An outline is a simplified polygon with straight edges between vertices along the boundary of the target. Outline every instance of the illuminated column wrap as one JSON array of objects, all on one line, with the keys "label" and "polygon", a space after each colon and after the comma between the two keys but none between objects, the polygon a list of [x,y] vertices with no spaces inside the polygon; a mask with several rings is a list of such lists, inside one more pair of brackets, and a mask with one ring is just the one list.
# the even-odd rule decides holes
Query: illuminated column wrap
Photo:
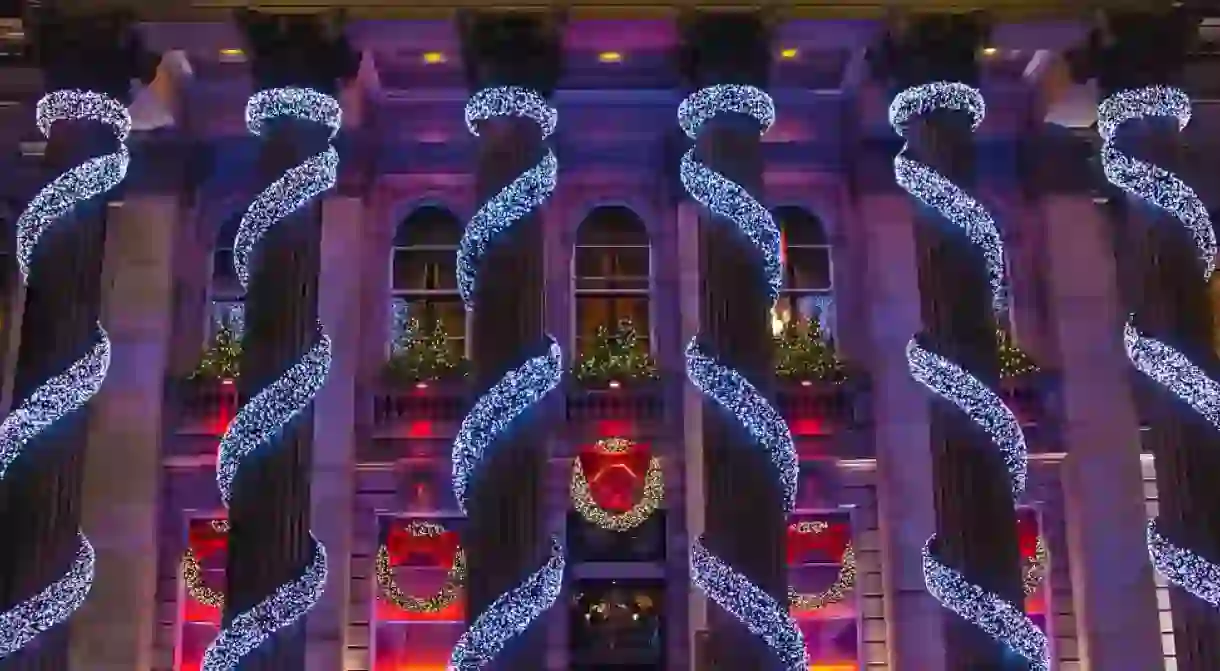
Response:
[{"label": "illuminated column wrap", "polygon": [[[479,398],[461,424],[452,449],[452,486],[461,512],[470,515],[471,491],[488,450],[494,450],[513,422],[530,411],[559,384],[563,373],[562,353],[558,343],[548,336],[545,352],[508,371]],[[509,640],[521,634],[556,602],[562,587],[566,556],[558,538],[552,540],[550,554],[542,566],[484,608],[460,637],[451,654],[448,668],[452,671],[474,671],[483,668],[497,656]],[[467,311],[474,310],[480,262],[491,246],[515,224],[541,205],[555,189],[558,163],[554,155],[548,148],[538,163],[521,174],[483,204],[468,223],[461,240],[457,258],[459,288]],[[557,124],[557,112],[539,92],[516,86],[486,88],[471,96],[464,113],[469,131],[478,136],[480,122],[508,116],[533,120],[538,126],[544,139],[550,136]],[[492,277],[482,281],[509,281]]]},{"label": "illuminated column wrap", "polygon": [[[275,447],[275,439],[294,418],[309,405],[325,381],[331,362],[331,342],[319,323],[317,338],[301,359],[242,405],[221,439],[217,469],[217,486],[226,507],[232,498],[234,481],[245,459],[261,448]],[[327,562],[325,548],[311,535],[312,559],[295,580],[281,585],[254,606],[233,616],[204,654],[203,671],[227,671],[238,668],[242,661],[279,630],[298,622],[320,598],[326,582]],[[325,151],[288,170],[257,196],[244,215],[234,242],[234,268],[243,287],[249,289],[252,259],[257,244],[273,226],[335,185],[339,156],[331,145]],[[286,118],[320,124],[328,128],[332,139],[341,127],[341,110],[337,99],[310,89],[281,88],[261,91],[250,98],[246,108],[247,129],[254,135],[262,135],[271,121]]]},{"label": "illuminated column wrap", "polygon": [[[119,141],[117,151],[90,159],[57,177],[38,192],[17,221],[18,263],[23,282],[29,282],[35,248],[44,232],[74,210],[79,203],[109,192],[125,179],[130,159],[125,143],[131,128],[131,118],[126,108],[116,100],[100,93],[75,90],[60,90],[43,97],[37,105],[37,125],[44,136],[49,137],[55,121],[93,120],[111,128]],[[111,345],[105,330],[97,324],[95,345],[64,371],[51,377],[31,392],[0,424],[0,481],[8,474],[9,469],[34,438],[57,422],[80,409],[100,390],[110,363]],[[68,619],[84,601],[90,590],[94,575],[95,551],[83,534],[79,534],[79,546],[66,574],[33,596],[0,614],[0,660],[30,644],[37,636]]]},{"label": "illuminated column wrap", "polygon": [[[1027,450],[1024,435],[1013,413],[987,385],[959,365],[925,348],[916,336],[907,346],[907,360],[912,377],[937,395],[952,403],[983,431],[1000,452],[1008,472],[1014,505],[1025,490]],[[1047,637],[1023,611],[1021,604],[1015,604],[967,579],[965,575],[937,559],[935,535],[928,540],[923,553],[924,578],[929,592],[942,604],[1026,659],[1032,671],[1050,671],[1050,655]],[[994,221],[983,206],[938,171],[905,155],[910,144],[893,160],[896,183],[953,225],[958,226],[981,252],[986,266],[993,301],[999,300],[1004,274],[1002,240]],[[889,120],[896,133],[906,138],[910,123],[917,117],[942,109],[968,113],[976,129],[985,116],[985,102],[979,90],[957,82],[934,82],[905,89],[894,98],[889,109]]]},{"label": "illuminated column wrap", "polygon": [[[1187,230],[1197,249],[1201,283],[1208,283],[1215,268],[1217,241],[1206,207],[1191,188],[1174,174],[1160,167],[1125,154],[1115,143],[1117,132],[1125,123],[1154,118],[1173,119],[1180,130],[1186,127],[1191,117],[1191,102],[1186,93],[1176,88],[1151,86],[1120,91],[1104,99],[1098,109],[1098,130],[1104,142],[1101,157],[1107,179],[1128,193],[1171,216]],[[1220,384],[1173,346],[1140,332],[1133,319],[1124,326],[1124,343],[1128,357],[1135,368],[1179,399],[1216,429],[1220,431]],[[1152,519],[1147,528],[1147,546],[1154,568],[1170,582],[1214,607],[1220,607],[1220,566],[1188,548],[1171,541],[1158,528],[1157,519]]]},{"label": "illuminated column wrap", "polygon": [[[763,450],[774,467],[780,487],[784,515],[792,512],[796,499],[798,464],[792,437],[784,420],[762,393],[739,372],[718,362],[713,355],[704,351],[696,337],[686,349],[686,375],[698,389],[742,425],[756,447]],[[742,622],[748,630],[768,645],[786,671],[802,671],[809,666],[803,636],[788,611],[788,604],[775,598],[708,550],[701,537],[692,544],[691,559],[691,580],[718,605]],[[777,299],[782,282],[780,232],[767,209],[740,185],[698,161],[694,148],[683,155],[679,177],[688,193],[714,214],[733,223],[759,253],[772,304]],[[764,134],[774,122],[775,112],[771,97],[756,87],[741,85],[717,85],[701,89],[684,100],[678,110],[678,122],[687,136],[695,140],[704,124],[720,114],[743,114],[756,121]]]}]

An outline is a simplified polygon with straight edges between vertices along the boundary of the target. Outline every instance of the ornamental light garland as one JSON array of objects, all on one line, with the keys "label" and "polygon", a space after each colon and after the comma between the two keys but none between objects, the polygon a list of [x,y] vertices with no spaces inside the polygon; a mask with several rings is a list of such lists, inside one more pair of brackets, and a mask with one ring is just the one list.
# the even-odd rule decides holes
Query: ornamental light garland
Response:
[{"label": "ornamental light garland", "polygon": [[[660,506],[664,498],[664,480],[660,459],[651,456],[644,478],[644,489],[641,499],[629,509],[620,513],[608,511],[595,501],[579,457],[575,457],[573,463],[570,485],[570,494],[575,510],[587,521],[602,529],[618,532],[626,532],[644,523]],[[633,442],[620,438],[612,438],[598,441],[598,448],[607,453],[626,453],[631,447]]]},{"label": "ornamental light garland", "polygon": [[[821,592],[812,594],[799,593],[789,587],[788,593],[790,607],[792,611],[807,612],[819,610],[842,601],[855,584],[857,573],[856,557],[853,545],[849,541],[845,546],[840,558],[840,569],[834,582],[826,589]],[[811,522],[799,522],[790,526],[790,530],[805,534],[820,534],[828,530],[830,525],[823,521],[813,521]]]},{"label": "ornamental light garland", "polygon": [[[739,421],[775,467],[785,514],[790,514],[795,506],[799,463],[791,434],[779,411],[739,372],[721,364],[694,339],[686,349],[686,374],[695,386]],[[698,538],[691,547],[691,580],[713,601],[730,613],[771,648],[785,671],[803,671],[809,666],[803,636],[786,605],[778,601],[709,551]],[[779,230],[769,211],[740,185],[698,161],[693,148],[681,160],[680,178],[688,193],[712,213],[732,223],[755,247],[762,263],[771,302],[777,301],[782,283],[781,243]],[[771,97],[756,87],[738,85],[716,85],[699,90],[681,102],[678,112],[679,124],[688,137],[695,141],[704,124],[722,114],[742,114],[754,119],[764,134],[775,121],[775,109]]]},{"label": "ornamental light garland", "polygon": [[[331,342],[319,323],[317,339],[297,362],[255,395],[239,409],[220,441],[216,481],[224,506],[229,506],[234,480],[245,459],[259,449],[269,447],[296,416],[308,407],[328,376],[331,360]],[[206,650],[202,664],[203,671],[231,671],[278,631],[300,620],[320,600],[328,573],[325,547],[311,534],[312,558],[299,577],[276,588],[273,593],[246,611],[236,614]],[[254,249],[270,228],[335,185],[339,156],[332,145],[293,167],[256,196],[243,217],[234,241],[234,268],[244,290],[248,288]],[[329,129],[332,140],[341,126],[341,109],[336,98],[310,89],[282,88],[260,91],[248,100],[245,112],[248,131],[260,136],[273,120],[287,118],[321,124]]]},{"label": "ornamental light garland", "polygon": [[[201,560],[192,547],[188,547],[181,561],[181,572],[186,594],[202,605],[218,608],[223,608],[225,597],[224,593],[207,585],[204,578],[204,572]],[[218,533],[227,533],[229,529],[229,524],[227,519],[211,521],[212,530]]]},{"label": "ornamental light garland", "polygon": [[[440,613],[454,603],[459,598],[459,591],[466,576],[466,562],[464,550],[459,547],[455,550],[450,568],[440,589],[429,597],[421,598],[406,594],[397,583],[388,546],[384,543],[379,546],[375,566],[376,578],[382,598],[403,611],[419,614],[424,613],[431,614]],[[446,533],[446,529],[438,523],[419,520],[412,520],[407,528],[407,533],[413,537],[436,537]]]},{"label": "ornamental light garland", "polygon": [[[116,151],[86,160],[55,178],[35,195],[17,221],[17,257],[22,281],[28,284],[34,252],[42,234],[74,211],[79,204],[109,192],[125,179],[130,160],[126,142],[132,123],[128,111],[119,101],[100,93],[76,90],[59,90],[46,95],[37,103],[36,120],[40,132],[49,139],[54,122],[88,120],[108,126],[120,142]],[[84,407],[100,390],[111,362],[111,342],[99,322],[94,344],[64,371],[49,378],[33,390],[0,424],[0,480],[35,438],[61,420]],[[95,551],[86,537],[78,531],[78,546],[66,573],[34,595],[0,614],[0,660],[22,649],[46,631],[66,621],[79,608],[90,592],[95,573]]]},{"label": "ornamental light garland", "polygon": [[[546,351],[511,370],[478,399],[461,423],[452,448],[452,484],[460,512],[467,514],[471,481],[487,452],[505,434],[512,422],[528,411],[559,385],[563,374],[563,356],[557,341],[548,335]],[[520,584],[497,598],[460,636],[450,656],[448,671],[477,671],[491,662],[511,639],[519,635],[556,602],[561,591],[566,560],[563,547],[555,537],[548,560]],[[478,264],[496,238],[545,201],[554,190],[558,165],[554,154],[548,149],[540,162],[521,175],[480,207],[465,229],[457,254],[459,290],[467,311],[473,310],[478,278]],[[469,132],[478,136],[480,122],[506,116],[525,118],[538,123],[544,139],[552,134],[557,123],[557,112],[540,93],[520,87],[495,87],[476,92],[467,103],[465,116]]]},{"label": "ornamental light garland", "polygon": [[[1098,109],[1098,130],[1103,140],[1101,158],[1107,179],[1133,196],[1169,214],[1187,229],[1196,245],[1200,261],[1200,282],[1208,283],[1215,268],[1216,238],[1206,207],[1191,188],[1168,170],[1124,154],[1116,145],[1117,133],[1125,123],[1152,118],[1175,120],[1180,131],[1186,127],[1191,117],[1191,102],[1186,93],[1176,88],[1152,86],[1118,92],[1102,101]],[[1160,340],[1141,334],[1130,319],[1124,329],[1124,344],[1129,359],[1136,369],[1174,395],[1220,431],[1220,384],[1176,349]],[[1216,607],[1220,607],[1220,566],[1188,548],[1179,545],[1162,534],[1154,517],[1147,527],[1147,548],[1155,569],[1171,583]]]},{"label": "ornamental light garland", "polygon": [[[1027,473],[1025,437],[1014,414],[988,385],[955,363],[925,348],[916,336],[905,349],[911,376],[933,393],[951,402],[981,428],[1001,453],[1010,478],[1010,490],[1015,503],[1025,490]],[[943,605],[980,628],[987,634],[1027,660],[1032,671],[1050,671],[1049,642],[1044,632],[1015,604],[970,582],[963,574],[941,562],[936,555],[936,535],[928,539],[923,552],[923,567],[927,590]],[[894,159],[895,182],[924,204],[961,229],[982,253],[986,265],[994,304],[1001,304],[1004,291],[1003,243],[993,218],[979,202],[932,168],[907,156],[909,142]],[[953,110],[969,114],[973,128],[977,128],[985,116],[985,102],[979,90],[957,82],[934,82],[906,89],[895,97],[889,109],[889,120],[896,133],[904,137],[915,118],[937,110]]]},{"label": "ornamental light garland", "polygon": [[[458,286],[461,297],[468,311],[474,309],[474,291],[478,264],[495,238],[547,200],[556,188],[558,162],[553,152],[548,147],[539,162],[520,175],[480,207],[466,226],[459,244],[457,263]],[[554,132],[558,119],[557,110],[538,92],[519,86],[487,88],[470,97],[465,109],[465,119],[469,133],[479,136],[479,123],[500,117],[518,117],[531,120],[538,124],[544,141]]]}]

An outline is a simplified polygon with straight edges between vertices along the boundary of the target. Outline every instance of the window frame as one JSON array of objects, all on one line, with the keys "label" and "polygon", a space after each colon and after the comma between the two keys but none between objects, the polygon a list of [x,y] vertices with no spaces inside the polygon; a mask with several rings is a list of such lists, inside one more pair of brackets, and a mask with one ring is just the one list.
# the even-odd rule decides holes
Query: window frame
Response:
[{"label": "window frame", "polygon": [[233,228],[233,237],[226,234],[231,222],[227,222],[217,233],[214,245],[209,256],[207,295],[205,304],[206,316],[204,327],[204,346],[209,347],[218,332],[221,322],[219,311],[219,304],[241,304],[243,313],[246,301],[245,291],[240,289],[240,282],[237,290],[229,290],[221,291],[217,284],[217,267],[218,257],[222,254],[227,254],[230,260],[232,259],[237,228]]},{"label": "window frame", "polygon": [[[395,309],[398,302],[434,304],[442,302],[436,299],[454,299],[461,303],[460,292],[455,284],[454,289],[421,289],[399,288],[396,284],[395,266],[399,253],[426,252],[451,252],[456,276],[456,260],[463,228],[461,219],[450,209],[442,205],[425,204],[413,209],[396,224],[388,256],[388,283],[389,299],[387,303],[388,313],[387,335],[384,341],[385,357],[392,356],[395,337]],[[428,210],[435,210],[445,214],[458,231],[458,238],[452,245],[431,243],[400,245],[398,239],[403,227],[409,225],[413,218]],[[470,358],[471,341],[469,336],[472,324],[472,313],[463,308],[463,331],[459,337],[450,336],[448,340],[461,340],[460,354],[464,358]]]},{"label": "window frame", "polygon": [[[572,325],[571,348],[577,357],[581,356],[583,338],[581,334],[581,316],[580,309],[581,299],[608,299],[612,306],[615,299],[643,299],[646,305],[647,329],[639,332],[639,336],[644,339],[649,354],[655,356],[656,350],[654,335],[654,304],[652,297],[655,284],[655,256],[651,237],[642,218],[627,206],[607,205],[590,209],[576,228],[570,264],[570,295],[572,299],[571,319]],[[612,250],[645,250],[647,254],[647,265],[646,286],[639,288],[621,288],[607,289],[581,288],[582,279],[595,279],[611,283],[618,277],[638,280],[640,276],[628,275],[619,276],[613,275],[583,276],[579,274],[579,257],[581,249]],[[599,209],[620,209],[634,218],[633,224],[638,224],[642,236],[639,242],[622,244],[593,244],[582,242],[582,231],[598,214]],[[622,316],[615,317],[616,311],[611,309],[612,323],[604,325],[612,328]]]},{"label": "window frame", "polygon": [[[835,267],[835,251],[833,242],[826,229],[825,222],[816,214],[802,206],[789,205],[775,208],[770,212],[780,231],[783,246],[782,253],[783,282],[776,308],[772,312],[772,328],[776,331],[792,321],[795,311],[793,307],[799,299],[807,297],[820,297],[828,302],[829,324],[823,319],[819,320],[826,338],[832,341],[837,339]],[[789,278],[795,274],[789,261],[791,249],[806,250],[820,250],[825,252],[827,261],[827,286],[823,288],[808,288],[789,285]],[[788,242],[788,231],[784,224],[786,220],[781,214],[785,210],[798,211],[819,227],[821,235],[825,242],[817,244],[792,244]],[[778,307],[782,302],[787,308],[787,314],[780,313]]]}]

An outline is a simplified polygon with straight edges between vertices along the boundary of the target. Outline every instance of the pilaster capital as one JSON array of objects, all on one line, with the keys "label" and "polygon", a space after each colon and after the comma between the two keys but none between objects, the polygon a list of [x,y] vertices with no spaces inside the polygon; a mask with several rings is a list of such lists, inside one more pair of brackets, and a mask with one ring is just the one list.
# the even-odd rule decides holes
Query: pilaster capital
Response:
[{"label": "pilaster capital", "polygon": [[1168,11],[1112,11],[1099,13],[1096,26],[1086,46],[1073,55],[1074,74],[1080,79],[1097,78],[1102,99],[1117,91],[1153,85],[1172,85],[1180,79],[1183,64],[1192,45],[1197,41],[1199,17],[1181,8]]},{"label": "pilaster capital", "polygon": [[495,12],[461,12],[459,18],[463,57],[468,84],[472,90],[498,86],[520,86],[534,90],[549,97],[556,87],[562,70],[562,15],[551,12],[519,13]]},{"label": "pilaster capital", "polygon": [[934,14],[902,16],[893,21],[879,42],[869,50],[867,60],[874,77],[899,89],[903,89],[932,81],[956,81],[976,86],[979,77],[978,56],[990,37],[991,25],[985,14],[976,12],[968,14]]},{"label": "pilaster capital", "polygon": [[245,35],[251,63],[251,72],[257,89],[292,87],[309,88],[335,96],[341,84],[356,76],[360,66],[360,54],[353,49],[344,33],[345,17],[342,12],[332,12],[322,15],[273,15],[245,9],[237,11],[234,19]]},{"label": "pilaster capital", "polygon": [[36,62],[43,72],[46,90],[82,89],[106,94],[130,104],[131,81],[136,78],[147,84],[154,80],[161,56],[147,51],[131,16],[115,11],[66,16],[52,10],[44,10],[39,16],[33,31],[36,47]]},{"label": "pilaster capital", "polygon": [[680,67],[685,80],[695,88],[724,84],[750,85],[766,88],[771,60],[771,32],[768,17],[759,13],[693,12],[682,18],[681,27]]}]

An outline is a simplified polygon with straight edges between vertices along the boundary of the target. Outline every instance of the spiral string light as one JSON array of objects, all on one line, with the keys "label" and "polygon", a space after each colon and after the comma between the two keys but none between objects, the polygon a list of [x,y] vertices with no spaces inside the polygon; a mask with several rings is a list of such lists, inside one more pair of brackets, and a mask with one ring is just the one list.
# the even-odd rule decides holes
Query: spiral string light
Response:
[{"label": "spiral string light", "polygon": [[[494,239],[547,200],[556,188],[558,162],[553,152],[548,147],[539,162],[518,176],[479,208],[465,228],[459,246],[457,261],[458,289],[467,310],[473,310],[476,279],[478,264]],[[538,92],[520,87],[511,86],[484,89],[474,94],[465,107],[465,120],[470,133],[479,137],[479,124],[500,117],[517,117],[532,120],[539,126],[544,141],[556,130],[558,117],[557,110]]]},{"label": "spiral string light", "polygon": [[[1010,490],[1015,503],[1025,491],[1027,470],[1025,439],[1016,416],[990,387],[955,363],[925,348],[916,337],[910,341],[905,351],[911,376],[933,393],[952,403],[987,434],[1002,456],[1010,478]],[[1044,632],[1023,612],[1022,604],[1015,604],[969,581],[963,574],[940,561],[936,555],[936,535],[931,536],[924,548],[922,562],[927,589],[939,602],[1027,660],[1032,671],[1050,671],[1049,642]],[[987,267],[993,302],[999,302],[1003,294],[1004,273],[1002,240],[993,218],[979,202],[932,168],[906,155],[910,147],[909,142],[894,160],[896,183],[925,205],[961,229],[982,254]],[[967,113],[976,129],[985,116],[985,103],[980,91],[961,83],[934,82],[904,90],[895,97],[889,109],[889,123],[899,135],[905,137],[910,123],[921,115],[940,109]]]},{"label": "spiral string light", "polygon": [[[1191,188],[1169,171],[1125,154],[1116,145],[1117,132],[1125,123],[1157,119],[1175,121],[1180,131],[1187,126],[1191,117],[1191,102],[1186,93],[1176,88],[1153,86],[1117,92],[1105,99],[1098,107],[1098,129],[1103,141],[1101,157],[1105,174],[1111,183],[1175,218],[1187,229],[1196,245],[1200,261],[1200,282],[1208,282],[1214,270],[1217,242],[1206,207]],[[1139,332],[1131,320],[1124,327],[1124,344],[1129,359],[1137,370],[1164,388],[1220,430],[1220,384],[1180,352],[1164,342]],[[1220,607],[1220,566],[1197,553],[1172,541],[1161,533],[1155,517],[1147,527],[1147,546],[1151,560],[1157,571],[1171,583],[1216,607]]]},{"label": "spiral string light", "polygon": [[[76,90],[61,90],[46,95],[37,103],[36,122],[42,135],[49,138],[54,122],[88,120],[110,127],[119,141],[116,151],[89,159],[56,177],[35,195],[17,221],[17,254],[22,281],[28,283],[35,249],[43,232],[72,213],[78,204],[109,192],[125,179],[130,160],[125,142],[131,129],[132,119],[122,103],[101,93]],[[33,439],[57,422],[85,406],[100,390],[111,362],[111,342],[99,322],[93,346],[65,370],[41,383],[0,424],[0,481]],[[78,546],[65,574],[34,595],[0,614],[0,660],[22,649],[41,634],[67,620],[87,598],[94,580],[95,552],[87,538],[78,531]]]},{"label": "spiral string light", "polygon": [[[478,399],[460,425],[452,449],[452,485],[460,511],[467,515],[471,483],[488,450],[509,430],[512,422],[523,415],[559,385],[563,374],[563,355],[557,342],[549,336],[546,351],[511,370]],[[511,639],[519,635],[556,602],[561,591],[566,560],[563,547],[555,537],[548,560],[521,583],[498,597],[460,636],[449,658],[448,671],[477,671],[491,662]],[[522,174],[481,206],[466,226],[457,255],[459,288],[466,310],[473,310],[479,262],[497,237],[545,201],[554,190],[558,165],[553,153],[548,149],[539,163]],[[505,116],[530,119],[539,125],[544,139],[551,135],[557,123],[557,112],[540,93],[519,87],[495,87],[476,92],[467,103],[465,117],[469,131],[477,136],[481,122]]]},{"label": "spiral string light", "polygon": [[[791,434],[780,413],[741,373],[718,362],[712,355],[704,351],[696,338],[686,349],[686,372],[693,385],[738,420],[774,465],[781,488],[785,515],[791,513],[795,506],[799,463]],[[691,545],[691,580],[713,601],[730,613],[771,648],[785,671],[804,671],[809,666],[803,635],[789,612],[788,604],[780,602],[708,550],[701,538]],[[780,232],[769,211],[741,186],[700,162],[693,148],[683,156],[679,175],[686,191],[712,213],[732,223],[759,252],[772,304],[777,299],[782,283]],[[756,87],[738,85],[716,85],[699,90],[681,102],[678,112],[678,123],[689,138],[696,141],[704,124],[722,114],[740,114],[754,119],[764,134],[775,121],[775,109],[771,97]]]},{"label": "spiral string light", "polygon": [[[238,470],[249,455],[272,444],[298,414],[308,407],[328,376],[331,360],[331,341],[318,324],[317,339],[296,363],[256,394],[239,409],[220,441],[216,481],[224,505],[228,507]],[[299,577],[274,589],[273,593],[246,611],[237,614],[205,651],[202,671],[230,671],[239,667],[243,659],[270,638],[274,633],[300,620],[321,598],[327,575],[326,549],[311,533],[312,557]],[[244,289],[248,289],[252,259],[257,244],[271,227],[335,185],[339,157],[332,145],[325,150],[290,169],[259,194],[244,214],[234,241],[234,269]],[[249,99],[245,112],[248,131],[260,136],[274,120],[289,119],[317,123],[329,128],[332,139],[341,127],[341,109],[336,98],[310,89],[283,88],[260,91]]]}]

